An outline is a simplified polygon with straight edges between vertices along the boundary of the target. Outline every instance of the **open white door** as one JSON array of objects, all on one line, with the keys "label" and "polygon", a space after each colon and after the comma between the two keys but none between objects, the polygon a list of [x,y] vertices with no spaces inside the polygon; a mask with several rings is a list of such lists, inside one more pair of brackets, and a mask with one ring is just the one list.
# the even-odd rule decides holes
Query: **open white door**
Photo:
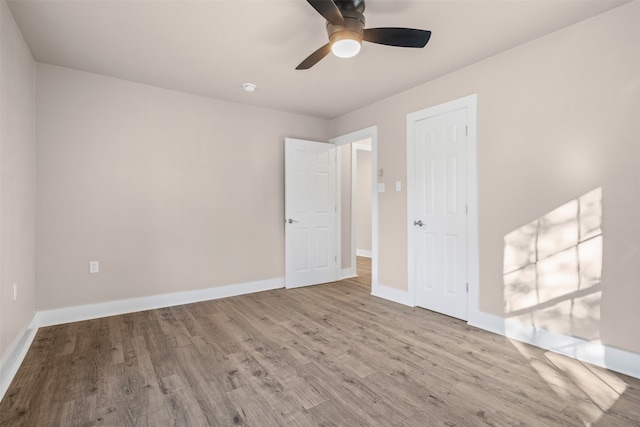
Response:
[{"label": "open white door", "polygon": [[285,288],[292,288],[336,281],[337,268],[336,245],[336,149],[333,144],[285,138],[285,145],[285,274]]}]

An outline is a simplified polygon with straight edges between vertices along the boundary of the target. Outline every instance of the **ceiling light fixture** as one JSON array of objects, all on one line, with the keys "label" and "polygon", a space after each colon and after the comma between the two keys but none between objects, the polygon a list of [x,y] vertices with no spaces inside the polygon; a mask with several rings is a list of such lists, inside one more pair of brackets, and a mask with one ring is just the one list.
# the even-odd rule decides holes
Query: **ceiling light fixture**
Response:
[{"label": "ceiling light fixture", "polygon": [[331,49],[334,54],[338,57],[343,58],[348,58],[353,57],[359,53],[361,46],[359,42],[353,39],[349,39],[345,38],[337,41],[332,44]]},{"label": "ceiling light fixture", "polygon": [[251,83],[244,83],[242,86],[246,92],[253,92],[255,91],[257,87],[255,84]]},{"label": "ceiling light fixture", "polygon": [[349,58],[353,57],[359,53],[361,47],[362,35],[361,33],[345,28],[340,29],[333,31],[338,27],[333,27],[328,29],[335,32],[330,34],[330,40],[331,50],[335,56],[342,58]]}]

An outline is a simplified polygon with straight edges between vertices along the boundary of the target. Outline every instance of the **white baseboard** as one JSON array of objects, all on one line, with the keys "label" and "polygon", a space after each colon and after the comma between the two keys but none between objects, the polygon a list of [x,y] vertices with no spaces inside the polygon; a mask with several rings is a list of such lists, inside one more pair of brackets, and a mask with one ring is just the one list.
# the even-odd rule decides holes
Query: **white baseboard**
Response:
[{"label": "white baseboard", "polygon": [[364,257],[368,258],[372,258],[372,252],[371,250],[357,249],[356,250],[356,256]]},{"label": "white baseboard", "polygon": [[392,301],[398,303],[409,306],[414,307],[415,305],[413,301],[408,292],[404,291],[381,284],[377,283],[373,283],[372,288],[371,295]]},{"label": "white baseboard", "polygon": [[4,360],[0,361],[0,400],[2,400],[21,364],[24,359],[31,344],[36,334],[38,328],[34,325],[34,321],[32,320],[17,337],[10,347],[8,352]]},{"label": "white baseboard", "polygon": [[263,291],[284,288],[284,277],[267,280],[189,291],[112,301],[101,303],[69,307],[37,312],[36,317],[36,324],[40,327],[98,318],[122,314],[186,304],[229,297]]},{"label": "white baseboard", "polygon": [[354,267],[342,269],[340,271],[340,276],[339,280],[341,280],[349,278],[357,277],[356,269],[355,266]]},{"label": "white baseboard", "polygon": [[505,319],[499,316],[494,315],[474,310],[470,310],[468,314],[468,318],[467,323],[471,326],[491,332],[500,335],[505,336]]},{"label": "white baseboard", "polygon": [[523,342],[588,363],[640,379],[640,354],[638,354],[597,343],[531,326],[512,319],[505,319],[505,336]]}]

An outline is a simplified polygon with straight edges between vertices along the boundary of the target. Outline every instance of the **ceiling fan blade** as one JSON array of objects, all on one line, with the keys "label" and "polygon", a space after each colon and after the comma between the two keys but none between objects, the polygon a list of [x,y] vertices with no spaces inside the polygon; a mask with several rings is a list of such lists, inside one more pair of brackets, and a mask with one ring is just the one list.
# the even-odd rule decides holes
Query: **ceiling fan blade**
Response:
[{"label": "ceiling fan blade", "polygon": [[364,29],[363,40],[374,43],[392,46],[403,47],[421,48],[425,46],[429,40],[431,35],[431,31],[417,29],[388,27],[390,28],[374,28]]},{"label": "ceiling fan blade", "polygon": [[297,66],[295,70],[302,70],[309,69],[326,56],[331,52],[331,46],[329,42],[318,49],[310,55]]},{"label": "ceiling fan blade", "polygon": [[330,23],[334,25],[344,26],[344,19],[342,14],[336,4],[331,0],[307,0],[310,5],[319,13]]}]

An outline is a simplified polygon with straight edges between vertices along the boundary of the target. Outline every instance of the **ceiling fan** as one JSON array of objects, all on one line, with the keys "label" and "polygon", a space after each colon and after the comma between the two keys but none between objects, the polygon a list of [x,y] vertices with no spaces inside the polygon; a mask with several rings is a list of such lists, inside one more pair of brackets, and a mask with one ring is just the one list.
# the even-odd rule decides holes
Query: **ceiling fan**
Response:
[{"label": "ceiling fan", "polygon": [[340,57],[346,58],[354,56],[359,52],[362,40],[390,46],[420,48],[425,46],[431,35],[431,31],[417,29],[392,27],[380,28],[365,28],[365,19],[363,13],[365,9],[365,0],[307,0],[312,7],[325,18],[327,22],[326,27],[329,38],[329,42],[315,51],[297,66],[296,70],[309,69],[331,52]]}]

